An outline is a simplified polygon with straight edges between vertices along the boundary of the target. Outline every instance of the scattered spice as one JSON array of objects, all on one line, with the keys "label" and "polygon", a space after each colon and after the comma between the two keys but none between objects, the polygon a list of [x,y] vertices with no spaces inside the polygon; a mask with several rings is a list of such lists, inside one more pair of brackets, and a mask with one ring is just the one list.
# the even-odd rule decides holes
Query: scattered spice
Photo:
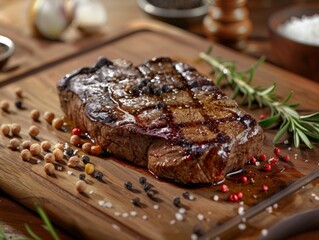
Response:
[{"label": "scattered spice", "polygon": [[93,175],[94,177],[95,178],[100,181],[104,180],[103,179],[104,174],[103,173],[99,171],[95,171]]},{"label": "scattered spice", "polygon": [[14,94],[15,92],[16,97],[21,98],[23,98],[23,91],[21,87],[16,87],[14,90]]},{"label": "scattered spice", "polygon": [[81,129],[79,128],[73,128],[72,131],[72,135],[80,135],[81,133]]},{"label": "scattered spice", "polygon": [[131,201],[131,203],[135,206],[140,206],[140,200],[137,196],[135,199],[134,197]]},{"label": "scattered spice", "polygon": [[17,123],[12,123],[11,126],[11,131],[12,135],[17,136],[19,136],[19,134],[21,130],[21,125]]},{"label": "scattered spice", "polygon": [[155,195],[155,194],[154,190],[150,190],[146,192],[147,196],[151,199],[153,199]]},{"label": "scattered spice", "polygon": [[265,192],[268,191],[269,187],[267,185],[263,185],[261,189],[264,193]]},{"label": "scattered spice", "polygon": [[84,164],[88,164],[90,161],[90,157],[85,155],[82,155],[82,161]]},{"label": "scattered spice", "polygon": [[86,176],[86,174],[83,174],[83,173],[79,175],[79,179],[81,180],[85,180]]},{"label": "scattered spice", "polygon": [[89,175],[93,174],[95,170],[95,168],[93,164],[89,163],[85,165],[85,173]]},{"label": "scattered spice", "polygon": [[227,185],[226,184],[222,184],[221,187],[221,191],[224,193],[229,191],[229,189]]},{"label": "scattered spice", "polygon": [[27,149],[23,149],[20,153],[20,157],[21,157],[23,161],[30,161],[30,160],[32,156],[29,150]]},{"label": "scattered spice", "polygon": [[248,178],[246,176],[242,176],[241,179],[242,183],[247,183],[248,182]]},{"label": "scattered spice", "polygon": [[37,156],[40,155],[41,151],[42,151],[41,146],[37,143],[33,143],[30,147],[30,151],[33,156]]},{"label": "scattered spice", "polygon": [[74,150],[70,148],[69,148],[64,151],[65,155],[68,155],[66,156],[70,157],[74,155]]},{"label": "scattered spice", "polygon": [[8,147],[9,148],[12,150],[17,150],[19,148],[20,144],[20,140],[16,138],[12,138],[14,139],[10,139]]},{"label": "scattered spice", "polygon": [[68,167],[72,167],[73,168],[78,166],[80,162],[80,158],[79,160],[78,156],[71,156],[68,161],[67,164]]},{"label": "scattered spice", "polygon": [[44,120],[48,123],[51,124],[55,116],[54,113],[47,111],[46,111],[43,116]]},{"label": "scattered spice", "polygon": [[267,163],[265,165],[264,163],[263,169],[268,172],[272,170],[272,168],[271,164]]},{"label": "scattered spice", "polygon": [[273,157],[268,160],[268,164],[269,163],[272,165],[276,164],[279,160],[280,159],[276,156]]},{"label": "scattered spice", "polygon": [[283,158],[284,161],[286,162],[290,161],[290,155],[285,155]]},{"label": "scattered spice", "polygon": [[267,155],[265,153],[261,153],[263,154],[260,154],[259,159],[261,161],[265,161],[267,159]]},{"label": "scattered spice", "polygon": [[132,182],[128,181],[126,181],[125,183],[124,181],[124,186],[126,189],[131,190],[133,185]]},{"label": "scattered spice", "polygon": [[27,140],[23,141],[21,145],[22,149],[28,149],[29,151],[31,144],[32,146],[32,142],[30,140]]},{"label": "scattered spice", "polygon": [[146,183],[147,182],[146,178],[142,176],[142,177],[139,178],[139,183],[142,185]]},{"label": "scattered spice", "polygon": [[81,180],[78,180],[76,183],[75,187],[78,192],[81,193],[85,192],[86,188],[87,185],[86,185],[85,181]]},{"label": "scattered spice", "polygon": [[92,144],[88,142],[87,142],[83,144],[82,147],[83,152],[88,153],[90,153],[91,152]]},{"label": "scattered spice", "polygon": [[179,207],[181,206],[181,202],[180,197],[175,197],[174,196],[173,201],[174,206]]},{"label": "scattered spice", "polygon": [[34,121],[38,121],[40,116],[40,114],[39,110],[35,109],[34,109],[30,111],[30,115],[31,117]]},{"label": "scattered spice", "polygon": [[0,107],[3,111],[8,112],[10,105],[9,101],[5,100],[2,100],[0,103]]},{"label": "scattered spice", "polygon": [[96,156],[100,155],[102,152],[102,147],[98,145],[94,145],[96,146],[92,146],[90,151],[92,152],[90,153]]},{"label": "scattered spice", "polygon": [[54,148],[57,149],[61,149],[59,150],[64,151],[64,147],[62,143],[58,143],[56,144],[55,144]]},{"label": "scattered spice", "polygon": [[150,183],[146,182],[143,184],[143,190],[146,192],[148,192],[151,188],[152,187]]},{"label": "scattered spice", "polygon": [[274,154],[276,155],[280,155],[281,150],[279,149],[281,148],[276,147],[274,150]]},{"label": "scattered spice", "polygon": [[44,160],[45,162],[50,163],[54,163],[55,159],[55,157],[53,153],[47,153],[46,155],[45,153]]},{"label": "scattered spice", "polygon": [[203,221],[205,217],[204,216],[204,215],[199,213],[198,215],[197,213],[197,218],[199,221]]},{"label": "scattered spice", "polygon": [[57,129],[61,129],[63,125],[64,122],[62,118],[54,118],[52,121],[52,126]]},{"label": "scattered spice", "polygon": [[238,200],[241,200],[243,197],[243,193],[242,192],[238,192],[237,194]]},{"label": "scattered spice", "polygon": [[213,198],[213,200],[217,202],[218,200],[219,202],[219,196],[218,195],[214,195]]},{"label": "scattered spice", "polygon": [[176,214],[175,212],[175,217],[177,221],[183,221],[184,219],[184,217],[181,213],[177,212]]},{"label": "scattered spice", "polygon": [[70,143],[75,146],[78,146],[76,145],[80,144],[81,140],[79,136],[77,135],[72,135],[70,138]]},{"label": "scattered spice", "polygon": [[64,156],[63,151],[62,153],[61,149],[57,148],[55,148],[53,152],[53,153],[55,157],[56,161],[60,161],[63,160]]},{"label": "scattered spice", "polygon": [[23,109],[23,102],[21,100],[17,100],[15,103],[16,108],[21,109]]},{"label": "scattered spice", "polygon": [[32,138],[36,138],[40,132],[39,128],[38,127],[33,125],[33,126],[30,127],[28,133]]},{"label": "scattered spice", "polygon": [[54,173],[55,169],[54,165],[52,164],[54,163],[46,163],[44,166],[44,170],[46,174],[51,175]]},{"label": "scattered spice", "polygon": [[10,132],[10,125],[8,124],[2,124],[1,127],[1,131],[4,136],[9,136]]},{"label": "scattered spice", "polygon": [[51,147],[51,146],[50,142],[45,140],[46,141],[42,141],[41,144],[41,146],[44,151],[49,151]]},{"label": "scattered spice", "polygon": [[231,202],[237,202],[239,200],[237,194],[230,194],[229,199]]}]

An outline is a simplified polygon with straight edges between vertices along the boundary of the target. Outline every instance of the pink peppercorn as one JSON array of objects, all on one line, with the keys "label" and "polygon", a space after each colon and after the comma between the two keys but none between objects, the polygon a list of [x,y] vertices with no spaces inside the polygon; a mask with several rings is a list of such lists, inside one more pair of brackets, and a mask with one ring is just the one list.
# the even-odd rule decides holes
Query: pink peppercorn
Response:
[{"label": "pink peppercorn", "polygon": [[237,196],[240,201],[243,197],[243,193],[242,192],[238,192],[237,195]]},{"label": "pink peppercorn", "polygon": [[290,155],[285,155],[283,158],[284,161],[286,162],[290,161]]},{"label": "pink peppercorn", "polygon": [[226,184],[222,184],[221,187],[221,191],[224,192],[224,193],[229,191],[229,189],[227,185]]},{"label": "pink peppercorn", "polygon": [[237,194],[230,194],[229,199],[231,202],[237,202],[238,201],[238,197]]},{"label": "pink peppercorn", "polygon": [[259,117],[260,120],[266,119],[267,117],[267,115],[265,114],[260,114]]},{"label": "pink peppercorn", "polygon": [[275,156],[271,158],[267,161],[272,165],[276,164],[279,160],[280,159],[276,156]]},{"label": "pink peppercorn", "polygon": [[72,135],[80,135],[81,133],[81,132],[80,128],[73,128],[72,133]]},{"label": "pink peppercorn", "polygon": [[263,165],[265,166],[262,168],[266,171],[271,171],[272,167],[271,164],[267,163]]},{"label": "pink peppercorn", "polygon": [[280,150],[281,152],[280,148],[276,147],[274,150],[274,154],[276,155],[280,155]]},{"label": "pink peppercorn", "polygon": [[242,175],[241,180],[243,183],[247,183],[248,182],[248,178],[245,176],[243,176]]},{"label": "pink peppercorn", "polygon": [[254,157],[252,157],[250,161],[252,163],[250,164],[255,164],[257,161],[258,160]]},{"label": "pink peppercorn", "polygon": [[265,161],[267,157],[268,156],[264,153],[262,153],[259,157],[260,161]]},{"label": "pink peppercorn", "polygon": [[261,189],[263,192],[269,191],[267,190],[269,189],[267,185],[263,185]]}]

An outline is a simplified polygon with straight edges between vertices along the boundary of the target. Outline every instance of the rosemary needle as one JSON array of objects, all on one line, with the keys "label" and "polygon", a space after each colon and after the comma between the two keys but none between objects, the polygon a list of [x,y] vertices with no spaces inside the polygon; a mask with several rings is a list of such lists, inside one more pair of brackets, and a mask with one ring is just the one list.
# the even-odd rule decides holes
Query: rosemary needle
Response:
[{"label": "rosemary needle", "polygon": [[215,75],[215,81],[216,85],[221,85],[222,80],[226,80],[229,85],[233,88],[233,93],[231,97],[234,99],[240,94],[242,95],[241,104],[247,104],[250,109],[253,103],[257,103],[260,108],[266,106],[270,108],[271,112],[271,116],[259,122],[262,127],[269,127],[275,124],[280,123],[279,129],[273,140],[274,145],[287,133],[292,133],[295,147],[299,147],[302,141],[309,149],[313,148],[312,141],[319,141],[319,112],[308,115],[300,115],[295,108],[300,104],[289,102],[293,95],[292,91],[282,102],[275,93],[276,85],[275,83],[266,88],[258,87],[253,87],[251,84],[257,67],[264,62],[265,58],[261,57],[253,66],[246,70],[241,72],[237,71],[235,63],[232,61],[223,60],[220,58],[210,55],[212,49],[211,48],[205,53],[200,53],[200,58],[207,62],[212,67],[212,71],[211,73]]}]

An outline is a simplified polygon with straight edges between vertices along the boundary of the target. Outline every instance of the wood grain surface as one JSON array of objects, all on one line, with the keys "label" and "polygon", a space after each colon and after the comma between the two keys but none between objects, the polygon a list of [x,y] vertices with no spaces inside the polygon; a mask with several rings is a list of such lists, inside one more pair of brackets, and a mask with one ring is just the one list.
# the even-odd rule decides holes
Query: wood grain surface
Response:
[{"label": "wood grain surface", "polygon": [[[104,172],[104,184],[91,177],[87,177],[88,188],[85,194],[79,194],[75,189],[75,184],[83,168],[72,169],[66,166],[66,161],[55,164],[58,169],[53,177],[46,175],[43,169],[43,161],[22,162],[17,151],[12,151],[7,148],[10,138],[1,136],[0,141],[1,154],[0,187],[18,201],[32,209],[35,202],[40,203],[54,222],[78,238],[102,239],[189,239],[194,226],[200,226],[205,232],[238,214],[239,203],[231,203],[227,201],[228,193],[220,193],[220,186],[189,187],[166,182],[155,178],[144,170],[118,160],[106,157],[101,158],[91,157],[98,170]],[[153,56],[168,56],[192,64],[201,72],[208,73],[210,68],[198,59],[199,52],[207,49],[209,45],[207,41],[182,31],[159,24],[148,24],[137,22],[130,26],[130,31],[125,31],[114,38],[109,38],[92,49],[50,64],[49,68],[39,72],[27,74],[22,78],[4,80],[0,93],[1,99],[8,99],[11,103],[10,111],[1,113],[0,124],[18,122],[22,125],[21,140],[30,139],[27,132],[31,124],[40,127],[39,139],[31,139],[34,142],[48,140],[53,144],[57,142],[67,142],[71,132],[57,130],[43,121],[33,123],[28,112],[35,108],[40,110],[42,114],[49,110],[60,116],[64,115],[60,109],[55,85],[58,79],[77,68],[94,64],[97,58],[102,55],[111,59],[126,58],[137,64]],[[318,166],[318,144],[314,150],[288,148],[286,144],[279,144],[284,154],[290,154],[292,159],[289,163],[279,162],[271,173],[266,173],[253,166],[247,166],[247,174],[252,174],[256,180],[255,184],[242,184],[231,178],[225,181],[231,186],[231,192],[238,191],[244,192],[244,205],[246,209],[279,191],[293,181],[305,175]],[[318,110],[317,97],[319,86],[315,83],[265,63],[256,73],[255,84],[265,86],[277,81],[279,95],[286,96],[292,89],[295,93],[294,100],[301,103],[300,110],[306,112]],[[261,229],[267,228],[282,218],[294,212],[319,207],[319,201],[313,200],[311,193],[319,195],[318,182],[314,182],[289,198],[280,202],[274,214],[262,213],[247,223],[248,230],[240,232],[234,230],[228,233],[228,237],[239,236],[254,239],[259,235]],[[213,54],[237,61],[239,68],[246,68],[255,61],[216,44]],[[139,176],[145,176],[158,192],[156,201],[149,199],[143,191],[138,182]],[[187,210],[182,221],[171,224],[178,209],[171,203],[174,196],[180,196],[183,204]],[[15,109],[14,104],[15,98],[14,89],[18,86],[24,89],[23,110]],[[270,157],[274,147],[270,142],[276,130],[267,130],[264,150]],[[123,186],[124,181],[131,181],[138,192],[127,191]],[[195,196],[196,201],[190,201],[182,198],[182,193],[186,191]],[[131,205],[131,198],[139,197],[144,206],[138,207]],[[260,113],[267,113],[265,109],[248,110],[256,119]],[[112,202],[112,208],[100,207],[99,201]],[[261,192],[260,188],[264,183],[270,186],[269,192]],[[219,195],[219,201],[212,200],[215,195]],[[198,214],[203,214],[204,220],[198,219]],[[136,212],[138,216],[132,216],[131,211]],[[154,205],[158,205],[160,209],[154,209]],[[72,171],[72,175],[67,174]]]}]

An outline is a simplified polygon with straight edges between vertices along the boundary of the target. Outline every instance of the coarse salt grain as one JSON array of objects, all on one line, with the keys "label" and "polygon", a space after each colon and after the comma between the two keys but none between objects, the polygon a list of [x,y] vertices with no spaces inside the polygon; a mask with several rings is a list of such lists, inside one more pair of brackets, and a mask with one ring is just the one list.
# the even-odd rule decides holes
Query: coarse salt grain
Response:
[{"label": "coarse salt grain", "polygon": [[38,159],[37,162],[37,164],[40,164],[41,162],[42,161]]},{"label": "coarse salt grain", "polygon": [[246,222],[246,218],[242,218],[241,220],[244,224]]},{"label": "coarse salt grain", "polygon": [[197,235],[193,233],[193,235],[192,233],[190,238],[192,239],[190,240],[197,240],[198,238],[198,236]]},{"label": "coarse salt grain", "polygon": [[293,149],[290,147],[288,147],[288,150],[291,151]]},{"label": "coarse salt grain", "polygon": [[319,196],[315,196],[314,199],[317,201],[319,201]]},{"label": "coarse salt grain", "polygon": [[133,217],[135,217],[139,214],[135,211],[130,211],[130,215]]},{"label": "coarse salt grain", "polygon": [[202,214],[197,214],[197,218],[199,221],[203,221],[204,219],[204,215]]},{"label": "coarse salt grain", "polygon": [[173,225],[177,222],[175,220],[171,220],[170,223],[172,225]]},{"label": "coarse salt grain", "polygon": [[311,196],[314,197],[317,195],[315,193],[311,193]]},{"label": "coarse salt grain", "polygon": [[160,209],[159,208],[159,205],[155,205],[152,207],[156,210]]},{"label": "coarse salt grain", "polygon": [[181,221],[185,220],[184,219],[183,215],[182,214],[177,212],[176,214],[175,212],[175,216],[176,220]]},{"label": "coarse salt grain", "polygon": [[290,141],[286,140],[284,142],[285,145],[289,144],[289,142]]},{"label": "coarse salt grain", "polygon": [[288,38],[294,40],[298,42],[304,43],[316,46],[319,46],[319,14],[316,14],[311,16],[293,17],[287,21],[278,28],[279,32]]},{"label": "coarse salt grain", "polygon": [[244,230],[246,229],[246,224],[242,223],[241,222],[238,226],[239,229],[243,231]]},{"label": "coarse salt grain", "polygon": [[145,215],[143,215],[142,218],[143,220],[147,220],[149,218]]},{"label": "coarse salt grain", "polygon": [[95,192],[92,190],[88,193],[91,195]]},{"label": "coarse salt grain", "polygon": [[257,161],[255,164],[256,166],[260,166],[260,162]]},{"label": "coarse salt grain", "polygon": [[179,208],[178,212],[182,214],[184,214],[186,211],[186,209],[184,208]]},{"label": "coarse salt grain", "polygon": [[122,217],[126,218],[130,215],[126,212],[124,213],[122,213]]},{"label": "coarse salt grain", "polygon": [[238,210],[238,215],[242,215],[246,212],[245,211],[244,207],[239,207]]},{"label": "coarse salt grain", "polygon": [[58,171],[62,171],[64,169],[60,166],[58,166],[57,169]]},{"label": "coarse salt grain", "polygon": [[110,208],[114,207],[112,206],[114,205],[110,202],[104,202],[103,207]]},{"label": "coarse salt grain", "polygon": [[121,214],[122,213],[115,211],[117,212],[114,212],[115,217],[116,216],[120,216]]},{"label": "coarse salt grain", "polygon": [[98,205],[102,207],[103,206],[105,202],[103,200],[99,200],[98,203]]},{"label": "coarse salt grain", "polygon": [[268,213],[272,213],[272,207],[270,206],[271,207],[267,207],[266,210]]},{"label": "coarse salt grain", "polygon": [[219,202],[219,196],[218,195],[214,195],[213,200],[217,202],[218,200]]},{"label": "coarse salt grain", "polygon": [[120,231],[121,230],[119,226],[115,224],[112,224],[112,227],[117,230]]},{"label": "coarse salt grain", "polygon": [[196,199],[195,198],[193,195],[190,195],[188,199],[192,201]]},{"label": "coarse salt grain", "polygon": [[268,230],[266,229],[262,229],[261,231],[261,235],[265,237],[266,236],[268,235]]},{"label": "coarse salt grain", "polygon": [[67,171],[68,176],[69,175],[72,175],[74,173],[71,171]]},{"label": "coarse salt grain", "polygon": [[278,204],[276,202],[274,205],[273,203],[273,208],[276,208],[274,209],[278,208]]}]

